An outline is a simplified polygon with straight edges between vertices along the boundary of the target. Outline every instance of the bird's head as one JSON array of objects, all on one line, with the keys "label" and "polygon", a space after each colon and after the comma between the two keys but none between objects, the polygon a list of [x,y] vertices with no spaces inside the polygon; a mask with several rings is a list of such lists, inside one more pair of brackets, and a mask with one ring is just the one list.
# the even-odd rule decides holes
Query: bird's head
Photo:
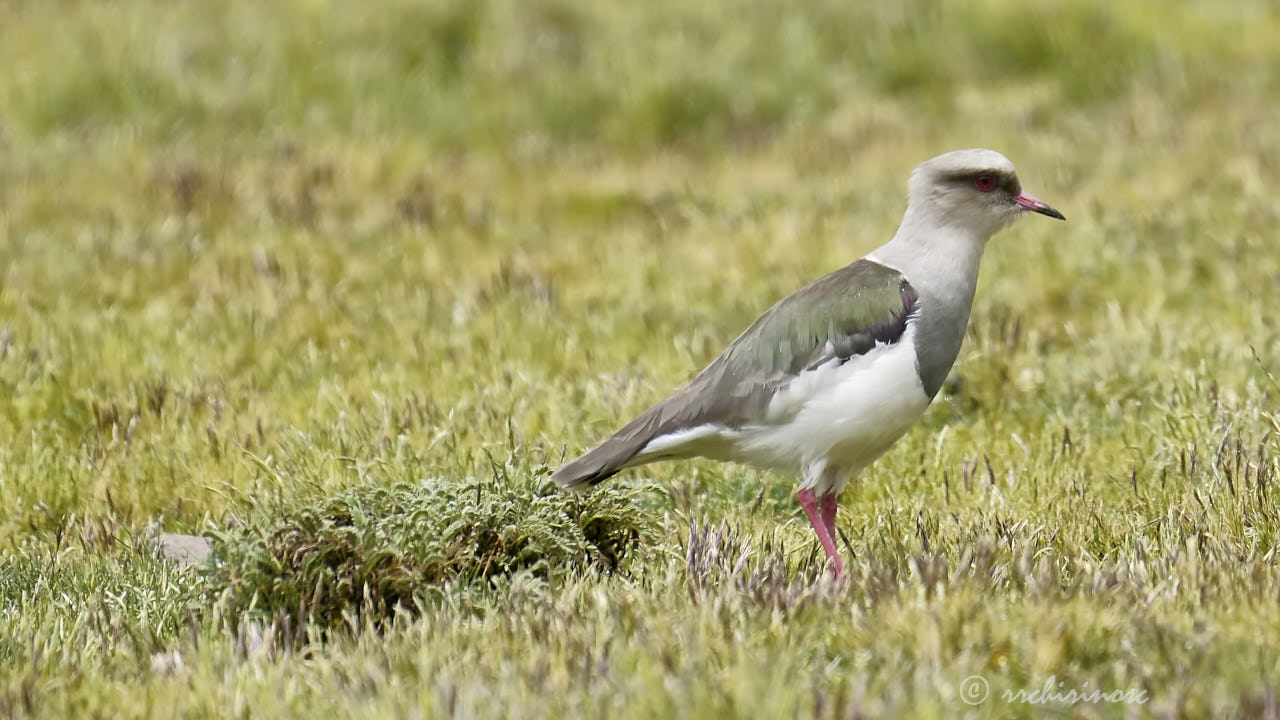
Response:
[{"label": "bird's head", "polygon": [[1063,220],[1064,216],[1052,207],[1022,189],[1013,164],[1001,153],[987,149],[966,149],[945,153],[920,164],[913,172],[909,182],[909,212],[922,213],[932,221],[965,228],[984,240],[1015,221],[1028,211]]}]

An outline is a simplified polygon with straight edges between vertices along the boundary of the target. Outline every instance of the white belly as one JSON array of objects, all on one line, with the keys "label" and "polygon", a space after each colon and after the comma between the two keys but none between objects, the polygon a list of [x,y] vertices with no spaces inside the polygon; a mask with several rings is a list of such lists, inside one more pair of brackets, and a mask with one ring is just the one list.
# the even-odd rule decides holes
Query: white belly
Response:
[{"label": "white belly", "polygon": [[858,472],[879,457],[915,423],[930,403],[917,373],[914,343],[915,327],[910,324],[899,342],[882,345],[842,363],[837,359],[800,375],[774,397],[760,421],[735,428],[707,425],[654,439],[637,459],[656,452],[684,455],[700,455],[764,467],[799,471],[816,462],[849,474]]}]

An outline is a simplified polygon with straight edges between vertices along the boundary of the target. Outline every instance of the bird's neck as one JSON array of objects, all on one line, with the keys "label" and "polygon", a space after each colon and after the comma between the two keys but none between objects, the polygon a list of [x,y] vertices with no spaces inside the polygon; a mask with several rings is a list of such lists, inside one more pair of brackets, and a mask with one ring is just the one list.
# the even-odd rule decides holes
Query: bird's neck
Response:
[{"label": "bird's neck", "polygon": [[966,308],[971,302],[983,253],[991,232],[973,229],[965,225],[945,222],[926,210],[909,207],[897,232],[890,241],[871,253],[870,258],[899,269],[918,292],[929,291],[943,296],[952,301],[962,299]]},{"label": "bird's neck", "polygon": [[953,224],[939,222],[925,214],[914,215],[909,210],[895,236],[887,243],[869,254],[867,258],[898,269],[920,296],[920,312],[916,320],[918,368],[926,392],[931,398],[940,387],[958,354],[967,325],[978,278],[980,263],[989,233],[978,233]]}]

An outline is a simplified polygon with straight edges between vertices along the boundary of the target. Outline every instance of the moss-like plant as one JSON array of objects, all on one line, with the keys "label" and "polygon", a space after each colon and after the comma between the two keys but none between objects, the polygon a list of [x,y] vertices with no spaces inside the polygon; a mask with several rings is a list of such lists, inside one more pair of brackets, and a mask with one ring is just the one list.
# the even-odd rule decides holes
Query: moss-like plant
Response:
[{"label": "moss-like plant", "polygon": [[367,484],[272,517],[264,513],[236,528],[214,533],[210,585],[231,615],[290,616],[293,620],[330,626],[342,622],[347,613],[369,614],[377,622],[445,583],[482,581],[524,570],[548,579],[592,568],[611,571],[640,544],[650,523],[634,492],[619,488],[583,495],[565,493],[542,472],[521,479],[433,478],[391,485]]}]

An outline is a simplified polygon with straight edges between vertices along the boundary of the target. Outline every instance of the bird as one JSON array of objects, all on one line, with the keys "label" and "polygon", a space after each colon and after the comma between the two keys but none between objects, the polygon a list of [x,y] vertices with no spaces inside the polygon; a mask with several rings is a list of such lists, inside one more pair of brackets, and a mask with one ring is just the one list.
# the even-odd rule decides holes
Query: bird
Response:
[{"label": "bird", "polygon": [[838,497],[842,489],[890,448],[921,417],[943,385],[959,353],[967,327],[985,247],[991,237],[1030,212],[1065,221],[1063,214],[1021,188],[1013,163],[996,150],[978,148],[950,151],[919,164],[909,176],[907,205],[899,228],[890,240],[863,257],[816,280],[774,304],[695,377],[593,449],[559,468],[552,476],[561,486],[582,491],[626,469],[658,461],[702,457],[799,475],[797,498],[825,553],[830,574],[843,576],[843,565],[835,544]]}]

